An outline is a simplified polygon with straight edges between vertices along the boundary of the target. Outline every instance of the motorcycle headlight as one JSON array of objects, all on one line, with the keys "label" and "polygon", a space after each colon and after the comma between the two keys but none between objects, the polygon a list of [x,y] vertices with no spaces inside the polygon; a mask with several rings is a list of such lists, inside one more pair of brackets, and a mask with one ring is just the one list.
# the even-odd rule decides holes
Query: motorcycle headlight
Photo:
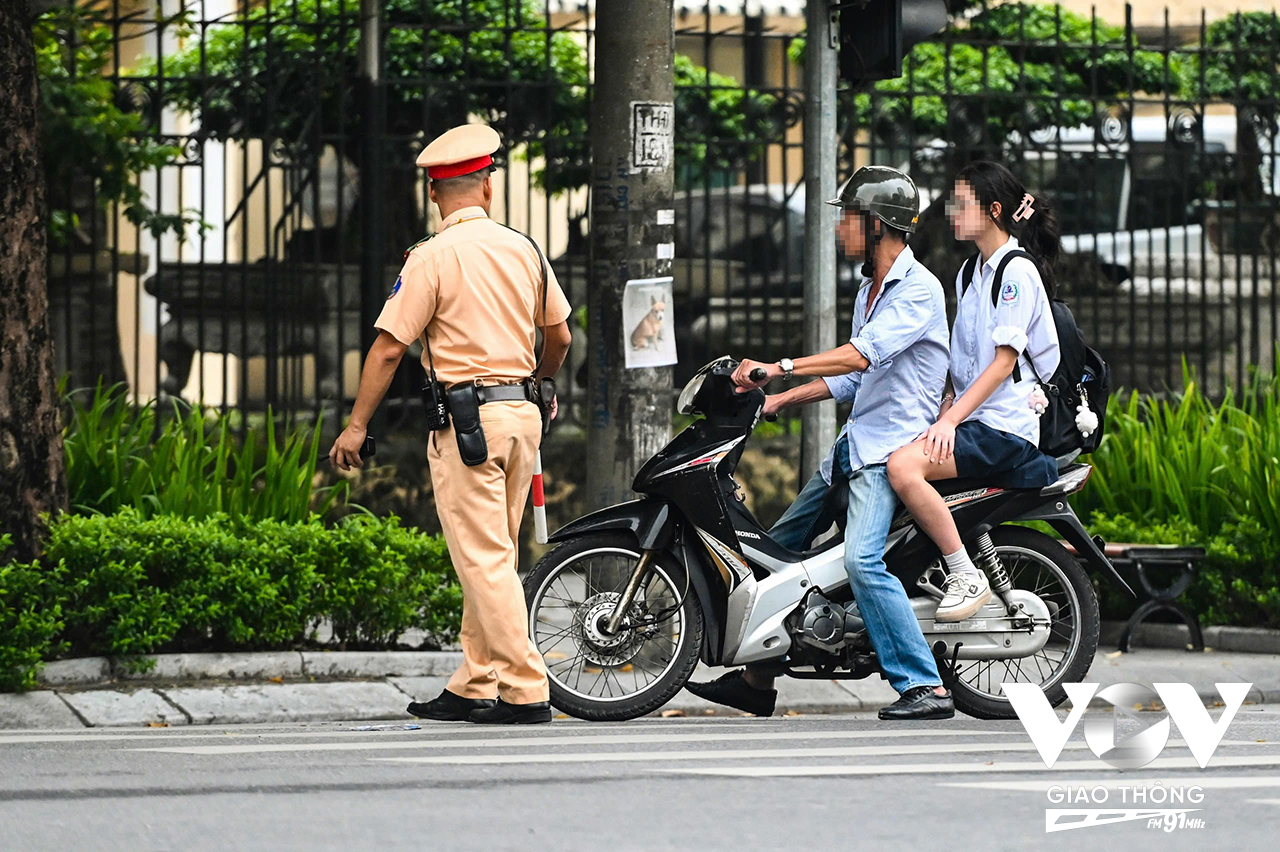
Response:
[{"label": "motorcycle headlight", "polygon": [[707,374],[705,369],[697,374],[686,384],[678,398],[677,405],[677,410],[680,414],[689,415],[693,414],[692,408],[694,399],[702,387]]}]

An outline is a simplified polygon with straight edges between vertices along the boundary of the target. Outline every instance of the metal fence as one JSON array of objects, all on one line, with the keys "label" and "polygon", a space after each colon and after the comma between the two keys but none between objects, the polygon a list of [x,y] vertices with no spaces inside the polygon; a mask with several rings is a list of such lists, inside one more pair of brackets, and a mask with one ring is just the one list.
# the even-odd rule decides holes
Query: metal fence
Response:
[{"label": "metal fence", "polygon": [[[58,363],[75,387],[124,380],[137,399],[182,395],[224,408],[311,417],[348,408],[375,313],[395,276],[404,248],[432,229],[432,212],[414,156],[432,135],[463,121],[484,119],[501,131],[507,147],[497,186],[495,217],[540,239],[575,305],[585,305],[590,242],[588,112],[592,63],[626,58],[593,56],[590,4],[527,0],[383,0],[383,29],[371,35],[359,0],[109,0],[55,11],[43,19],[46,137],[53,230],[49,283]],[[951,239],[941,207],[956,169],[975,157],[1002,158],[1059,211],[1066,252],[1060,280],[1084,331],[1126,386],[1158,391],[1180,385],[1183,357],[1215,394],[1274,364],[1279,178],[1276,162],[1278,25],[1264,16],[1179,29],[1100,21],[1045,7],[1008,5],[972,10],[908,59],[901,80],[841,95],[842,172],[871,161],[908,167],[932,206],[923,216],[916,248],[944,282],[951,282],[966,250]],[[675,291],[679,382],[702,362],[724,352],[768,358],[800,354],[803,315],[802,18],[765,14],[767,4],[710,4],[699,13],[677,13],[677,167]],[[398,416],[414,408],[421,370],[410,357],[393,386],[391,410]],[[562,390],[569,412],[585,381],[585,345],[577,345]],[[844,263],[836,322],[845,327],[859,277]],[[88,110],[96,130],[86,138],[77,110]]]}]

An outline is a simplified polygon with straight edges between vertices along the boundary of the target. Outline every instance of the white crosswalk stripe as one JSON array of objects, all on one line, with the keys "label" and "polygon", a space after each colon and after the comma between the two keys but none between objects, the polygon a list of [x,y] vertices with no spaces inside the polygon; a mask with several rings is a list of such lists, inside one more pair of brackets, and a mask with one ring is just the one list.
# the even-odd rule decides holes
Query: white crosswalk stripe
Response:
[{"label": "white crosswalk stripe", "polygon": [[[131,750],[181,754],[243,754],[277,752],[381,750],[408,749],[481,749],[559,746],[665,744],[716,742],[758,741],[829,740],[918,738],[922,736],[953,737],[982,737],[999,736],[1002,732],[967,730],[911,731],[782,731],[759,727],[754,731],[734,733],[701,732],[655,734],[643,733],[625,733],[625,728],[614,726],[616,733],[560,736],[511,735],[500,738],[459,737],[447,739],[377,741],[369,740],[334,743],[291,743],[139,747]],[[473,762],[473,758],[457,758],[456,762]],[[526,756],[518,756],[511,762],[524,762]],[[473,733],[476,729],[472,725],[466,733]]]},{"label": "white crosswalk stripe", "polygon": [[[866,778],[895,775],[928,776],[935,782],[957,788],[1015,791],[1040,789],[1048,776],[1102,778],[1087,785],[1120,783],[1107,765],[1092,755],[1081,738],[1071,740],[1051,770],[1019,725],[962,720],[925,727],[884,725],[865,719],[804,719],[696,718],[638,720],[628,724],[565,722],[533,727],[486,728],[464,723],[384,723],[197,730],[44,732],[0,736],[0,744],[27,745],[71,743],[96,744],[115,750],[198,761],[229,757],[244,761],[287,755],[345,753],[385,768],[423,766],[425,779],[473,768],[571,765],[636,766],[651,774],[690,778]],[[1280,769],[1280,742],[1225,739],[1213,762],[1215,769]],[[1197,769],[1182,740],[1170,739],[1164,755],[1147,766],[1151,771]],[[1218,782],[1261,789],[1280,786],[1280,773],[1263,776],[1217,776]],[[1003,775],[1002,779],[963,781],[966,776]]]},{"label": "white crosswalk stripe", "polygon": [[[930,775],[984,773],[1056,773],[1082,771],[1096,771],[1107,766],[1098,759],[1081,760],[1058,760],[1050,771],[1039,761],[1016,762],[956,763],[925,763],[855,766],[821,765],[679,768],[666,771],[679,774],[736,777],[799,777],[922,774]],[[1272,755],[1215,756],[1213,766],[1218,769],[1233,767],[1239,768],[1280,766],[1280,753]],[[1197,769],[1198,764],[1193,757],[1157,758],[1142,768],[1147,769]]]},{"label": "white crosswalk stripe", "polygon": [[[734,749],[673,751],[542,753],[426,756],[373,758],[385,762],[468,765],[530,764],[534,763],[645,762],[702,760],[716,761],[750,759],[811,758],[854,758],[940,754],[989,753],[1036,753],[1035,745],[1026,742],[1002,743],[981,742],[977,743],[959,743],[899,744],[876,746]],[[1066,743],[1065,750],[1084,750],[1089,747],[1083,742]],[[1275,756],[1275,763],[1280,766],[1280,752]],[[1184,743],[1171,740],[1170,745],[1177,746]]]}]

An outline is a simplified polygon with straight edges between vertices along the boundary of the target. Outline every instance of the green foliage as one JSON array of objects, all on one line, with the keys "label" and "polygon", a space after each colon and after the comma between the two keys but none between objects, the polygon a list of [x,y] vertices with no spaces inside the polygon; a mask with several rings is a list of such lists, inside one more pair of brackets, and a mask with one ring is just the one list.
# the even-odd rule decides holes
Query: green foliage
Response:
[{"label": "green foliage", "polygon": [[112,514],[130,506],[147,517],[164,514],[200,519],[218,513],[255,520],[304,521],[314,513],[324,518],[347,497],[347,481],[324,487],[317,486],[317,461],[322,451],[319,421],[312,430],[298,429],[279,437],[275,428],[247,430],[243,440],[229,430],[227,420],[215,420],[199,407],[182,410],[175,405],[172,415],[159,419],[156,404],[134,407],[119,386],[104,390],[100,385],[87,405],[74,395],[68,398],[70,416],[64,435],[70,503],[75,512]]},{"label": "green foliage", "polygon": [[[967,26],[951,30],[948,39],[917,45],[904,62],[904,76],[876,84],[877,98],[865,93],[855,99],[858,122],[882,129],[909,124],[916,134],[946,138],[954,128],[955,113],[970,109],[962,98],[957,104],[953,96],[987,94],[965,120],[974,129],[985,123],[988,137],[1002,141],[1012,130],[1027,133],[1041,128],[1078,125],[1094,119],[1096,101],[1119,101],[1134,92],[1158,93],[1177,90],[1180,83],[1178,58],[1171,55],[1167,69],[1164,54],[1136,49],[1136,36],[1127,45],[1123,28],[1094,21],[1056,5],[1008,4],[987,9],[970,20]],[[948,124],[948,102],[951,106],[952,124]]]},{"label": "green foliage", "polygon": [[1182,70],[1184,86],[1190,98],[1219,99],[1250,104],[1254,110],[1275,120],[1278,109],[1276,99],[1280,73],[1280,19],[1273,12],[1234,13],[1210,24],[1206,31],[1202,52],[1189,57]]},{"label": "green foliage", "polygon": [[678,174],[701,178],[719,171],[731,171],[760,156],[764,145],[777,139],[783,128],[778,99],[770,94],[743,89],[735,79],[697,66],[688,56],[676,55],[675,60],[676,155]]},{"label": "green foliage", "polygon": [[1112,515],[1122,514],[1146,521],[1159,522],[1179,518],[1208,533],[1222,529],[1226,524],[1251,518],[1277,542],[1280,538],[1280,379],[1259,377],[1241,397],[1231,394],[1219,405],[1206,398],[1188,372],[1184,390],[1168,400],[1131,394],[1126,402],[1119,394],[1112,397],[1107,416],[1107,433],[1093,460],[1097,470],[1079,502],[1081,511],[1099,510]]},{"label": "green foliage", "polygon": [[[537,151],[558,167],[572,167],[573,148],[586,133],[585,93],[588,76],[584,52],[573,36],[548,30],[542,4],[529,0],[386,0],[384,6],[388,133],[412,137],[465,122],[472,113],[503,124],[513,143],[544,133]],[[197,114],[202,132],[216,138],[281,140],[305,153],[314,150],[327,135],[344,134],[354,142],[367,106],[354,85],[359,76],[360,14],[357,0],[300,0],[285,7],[254,5],[227,25],[210,27],[204,39],[175,54],[143,64],[137,73],[159,88],[164,101]]]},{"label": "green foliage", "polygon": [[[119,202],[125,218],[156,236],[197,220],[195,214],[169,215],[156,213],[147,203],[136,176],[171,163],[181,153],[176,147],[158,142],[140,115],[121,108],[120,89],[104,75],[114,56],[114,30],[96,19],[92,11],[76,8],[59,8],[36,17],[33,29],[42,104],[41,117],[41,141],[50,205],[49,218],[50,238],[55,246],[65,245],[81,224],[79,195],[91,195],[100,207]],[[86,181],[92,184],[91,191],[82,187]]]},{"label": "green foliage", "polygon": [[1088,486],[1072,501],[1080,515],[1094,515],[1090,530],[1111,541],[1204,545],[1209,556],[1186,596],[1192,607],[1211,623],[1280,626],[1280,379],[1259,377],[1239,398],[1230,393],[1220,405],[1205,397],[1188,372],[1183,391],[1168,399],[1112,396],[1107,417],[1107,435],[1091,459],[1096,468]]},{"label": "green foliage", "polygon": [[305,523],[236,520],[220,514],[194,521],[164,516],[149,519],[131,508],[114,515],[66,516],[54,525],[40,561],[0,566],[0,689],[30,688],[39,660],[62,656],[100,655],[127,656],[153,653],[276,649],[315,646],[315,631],[322,622],[331,622],[338,648],[386,648],[407,629],[425,630],[430,645],[455,641],[460,628],[461,594],[442,539],[401,527],[396,518],[354,517],[331,529],[314,517]]},{"label": "green foliage", "polygon": [[[53,653],[54,637],[63,626],[60,620],[61,609],[56,605],[48,606],[49,587],[56,582],[57,572],[47,572],[34,565],[0,562],[0,689],[27,689],[35,685],[35,673],[41,660]],[[3,533],[0,537],[0,558],[12,546],[12,537]]]},{"label": "green foliage", "polygon": [[[984,127],[989,138],[1002,141],[1010,132],[1028,133],[1042,128],[1077,125],[1095,119],[1095,102],[1119,102],[1133,92],[1178,93],[1185,77],[1182,57],[1138,49],[1136,36],[1126,43],[1124,29],[1070,11],[1056,4],[1006,3],[986,8],[966,21],[956,16],[974,3],[952,4],[953,25],[947,32],[914,47],[903,61],[903,76],[874,84],[875,95],[864,92],[855,96],[853,121],[888,136],[908,129],[919,136],[951,139],[962,134],[976,135]],[[802,64],[807,40],[799,38],[788,47],[791,60]],[[966,96],[982,96],[980,100],[966,100]]]},{"label": "green foliage", "polygon": [[[1167,544],[1205,547],[1206,555],[1182,600],[1207,623],[1280,627],[1280,551],[1275,540],[1256,520],[1247,518],[1228,522],[1215,532],[1204,532],[1181,517],[1160,522],[1137,520],[1131,515],[1108,515],[1098,512],[1093,514],[1088,526],[1091,532],[1109,541],[1139,544]],[[1102,585],[1104,614],[1127,618],[1134,605],[1132,599]],[[1165,577],[1153,577],[1155,583],[1168,582]]]},{"label": "green foliage", "polygon": [[[504,128],[507,148],[528,142],[528,156],[546,160],[537,178],[552,192],[584,185],[589,180],[588,71],[585,47],[570,33],[549,30],[541,0],[385,0],[387,132],[407,138],[432,135],[477,115]],[[354,84],[358,77],[359,3],[354,0],[297,0],[285,8],[254,6],[231,22],[209,28],[203,41],[137,69],[137,79],[157,89],[157,98],[197,115],[202,132],[216,138],[280,140],[305,155],[334,135],[355,141],[365,107]],[[698,68],[685,56],[676,60],[677,112],[678,166],[689,173],[728,168],[756,155],[751,146],[774,126],[775,98],[756,92],[744,92],[733,79]],[[715,143],[715,154],[708,162],[708,143]]]}]

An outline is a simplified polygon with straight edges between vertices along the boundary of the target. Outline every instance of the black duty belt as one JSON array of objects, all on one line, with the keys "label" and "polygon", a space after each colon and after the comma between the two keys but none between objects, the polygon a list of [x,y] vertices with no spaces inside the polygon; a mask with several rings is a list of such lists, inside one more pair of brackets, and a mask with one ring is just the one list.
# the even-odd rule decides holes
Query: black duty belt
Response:
[{"label": "black duty belt", "polygon": [[477,397],[481,404],[500,401],[521,401],[536,402],[533,390],[529,385],[523,383],[510,385],[482,386],[477,388]]}]

